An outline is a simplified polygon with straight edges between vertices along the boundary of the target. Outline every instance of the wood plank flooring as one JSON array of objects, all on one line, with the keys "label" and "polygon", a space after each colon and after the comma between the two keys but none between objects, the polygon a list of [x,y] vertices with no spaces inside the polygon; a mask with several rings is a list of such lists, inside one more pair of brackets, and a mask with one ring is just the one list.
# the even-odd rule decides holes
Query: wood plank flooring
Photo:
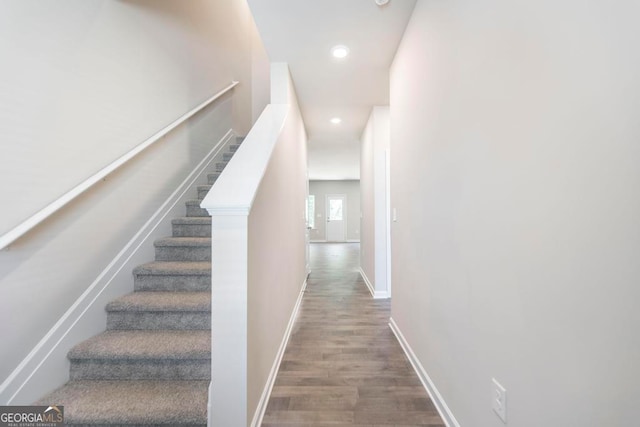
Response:
[{"label": "wood plank flooring", "polygon": [[390,310],[390,300],[373,300],[358,272],[359,256],[359,244],[311,244],[311,273],[298,317],[284,356],[263,421],[262,427],[341,426],[420,426],[443,427],[445,426],[388,325]]}]

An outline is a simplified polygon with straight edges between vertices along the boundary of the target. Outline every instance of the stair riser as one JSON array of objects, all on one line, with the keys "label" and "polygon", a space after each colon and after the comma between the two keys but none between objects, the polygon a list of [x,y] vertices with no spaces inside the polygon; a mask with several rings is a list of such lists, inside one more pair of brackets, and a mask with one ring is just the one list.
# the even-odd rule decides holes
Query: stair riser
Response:
[{"label": "stair riser", "polygon": [[156,259],[158,261],[191,261],[195,262],[200,261],[211,261],[211,247],[209,246],[200,247],[186,246],[173,246],[167,247],[155,247]]},{"label": "stair riser", "polygon": [[109,312],[107,320],[107,329],[112,330],[209,330],[211,327],[211,316],[209,312]]},{"label": "stair riser", "polygon": [[186,216],[189,217],[206,217],[210,216],[207,210],[203,209],[198,206],[192,205],[187,205],[186,210]]},{"label": "stair riser", "polygon": [[71,360],[70,375],[70,380],[207,380],[211,379],[210,370],[211,361],[207,359],[187,360],[160,360],[156,359],[142,360],[106,360],[85,359],[81,360]]},{"label": "stair riser", "polygon": [[227,162],[217,162],[215,168],[216,173],[221,173],[226,166]]},{"label": "stair riser", "polygon": [[226,162],[230,161],[233,156],[234,153],[223,153],[223,161]]},{"label": "stair riser", "polygon": [[203,199],[205,198],[208,193],[210,189],[198,189],[198,199],[202,200]]},{"label": "stair riser", "polygon": [[228,149],[231,153],[235,153],[240,146],[240,144],[233,144],[229,146]]},{"label": "stair riser", "polygon": [[173,226],[173,237],[211,237],[211,224],[205,225],[177,224]]},{"label": "stair riser", "polygon": [[185,275],[181,276],[175,275],[152,275],[138,274],[134,276],[134,287],[135,291],[207,291],[211,289],[211,275]]},{"label": "stair riser", "polygon": [[209,185],[213,185],[216,181],[218,179],[219,175],[220,174],[216,173],[214,174],[209,174],[207,175],[208,179],[208,183]]}]

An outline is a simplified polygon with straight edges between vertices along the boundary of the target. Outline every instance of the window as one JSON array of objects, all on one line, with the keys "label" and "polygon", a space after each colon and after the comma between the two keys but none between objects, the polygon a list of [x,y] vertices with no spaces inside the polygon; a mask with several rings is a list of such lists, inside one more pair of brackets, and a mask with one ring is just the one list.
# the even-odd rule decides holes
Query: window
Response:
[{"label": "window", "polygon": [[306,209],[306,214],[308,227],[315,228],[315,195],[309,195],[308,197]]}]

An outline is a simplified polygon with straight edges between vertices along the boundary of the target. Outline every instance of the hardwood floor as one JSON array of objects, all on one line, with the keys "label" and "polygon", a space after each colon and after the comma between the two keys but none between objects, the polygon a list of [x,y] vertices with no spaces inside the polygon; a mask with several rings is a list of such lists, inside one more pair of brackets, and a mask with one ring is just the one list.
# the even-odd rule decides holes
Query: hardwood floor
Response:
[{"label": "hardwood floor", "polygon": [[298,317],[284,356],[268,405],[262,427],[335,426],[418,426],[445,427],[442,421],[388,325],[390,300],[373,300],[358,271],[359,257],[359,244],[311,244],[311,273]]}]

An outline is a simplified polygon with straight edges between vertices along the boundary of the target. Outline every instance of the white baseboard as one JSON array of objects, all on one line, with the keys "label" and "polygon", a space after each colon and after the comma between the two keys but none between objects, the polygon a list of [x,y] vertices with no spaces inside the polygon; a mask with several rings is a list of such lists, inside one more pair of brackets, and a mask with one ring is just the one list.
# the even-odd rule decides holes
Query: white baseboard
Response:
[{"label": "white baseboard", "polygon": [[307,284],[307,276],[302,286],[297,300],[291,315],[280,346],[273,364],[262,394],[252,420],[251,427],[259,427],[262,423],[268,403],[280,366],[283,357],[301,304]]},{"label": "white baseboard", "polygon": [[359,270],[360,274],[364,281],[372,296],[375,297],[375,292],[374,288],[369,280],[367,276],[363,270],[362,267],[359,267]]},{"label": "white baseboard", "polygon": [[383,299],[390,298],[390,296],[388,292],[384,291],[376,291],[365,273],[362,269],[363,268],[359,267],[359,271],[365,283],[371,294],[374,299]]},{"label": "white baseboard", "polygon": [[408,343],[393,318],[390,318],[389,326],[396,337],[427,392],[447,427],[460,427],[460,425],[457,421],[433,382]]},{"label": "white baseboard", "polygon": [[316,239],[314,240],[310,240],[310,243],[360,243],[360,240],[358,239],[352,239],[339,242],[330,242],[327,240],[320,239]]},{"label": "white baseboard", "polygon": [[64,384],[68,380],[69,370],[69,363],[66,356],[69,350],[78,343],[104,330],[105,306],[111,300],[132,290],[131,272],[135,266],[148,261],[153,252],[153,240],[166,236],[166,229],[160,226],[168,226],[163,222],[168,215],[180,216],[184,206],[179,205],[189,198],[188,192],[208,173],[207,169],[224,147],[234,139],[234,131],[230,129],[215,145],[205,157],[156,211],[48,332],[0,386],[0,405],[29,404],[38,399],[44,394]]},{"label": "white baseboard", "polygon": [[375,291],[374,296],[373,294],[374,299],[386,299],[390,298],[390,296],[388,292],[386,291]]}]

